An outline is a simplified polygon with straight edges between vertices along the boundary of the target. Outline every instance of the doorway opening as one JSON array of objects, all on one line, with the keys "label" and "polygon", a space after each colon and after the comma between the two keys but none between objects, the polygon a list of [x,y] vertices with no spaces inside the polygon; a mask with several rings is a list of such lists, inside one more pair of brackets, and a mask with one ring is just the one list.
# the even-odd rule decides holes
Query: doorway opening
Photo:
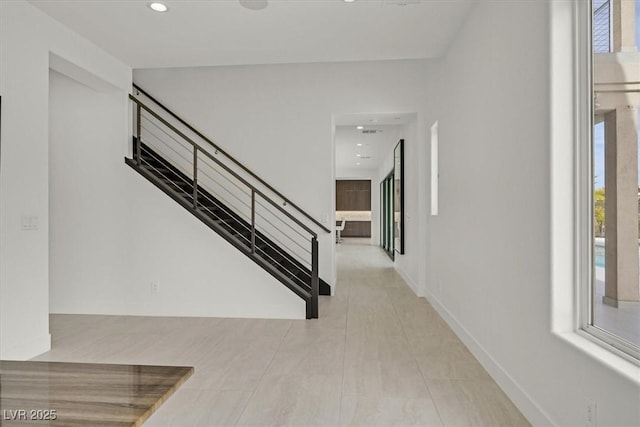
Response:
[{"label": "doorway opening", "polygon": [[[342,217],[346,219],[346,234],[341,230],[342,241],[334,245],[334,253],[336,257],[353,252],[346,246],[359,245],[363,251],[370,251],[363,246],[373,246],[372,251],[383,250],[388,254],[392,262],[396,262],[401,258],[395,257],[395,253],[402,254],[401,233],[394,233],[395,228],[402,225],[401,219],[404,214],[393,211],[403,204],[399,201],[394,203],[393,198],[400,187],[397,176],[388,176],[390,171],[394,171],[400,142],[405,140],[416,141],[417,112],[408,113],[361,113],[333,115],[334,171],[334,217],[336,232],[342,225]],[[357,208],[352,221],[345,216],[341,207],[346,200],[339,194],[341,181],[365,181],[368,185],[368,194],[364,197],[365,191],[352,191],[348,193],[355,199],[365,197],[368,201],[366,208]],[[347,237],[352,232],[362,235],[361,237]],[[370,231],[370,238],[363,235],[362,230]],[[381,183],[387,179],[386,189]],[[339,280],[336,269],[336,280]],[[361,214],[366,211],[366,217]]]}]

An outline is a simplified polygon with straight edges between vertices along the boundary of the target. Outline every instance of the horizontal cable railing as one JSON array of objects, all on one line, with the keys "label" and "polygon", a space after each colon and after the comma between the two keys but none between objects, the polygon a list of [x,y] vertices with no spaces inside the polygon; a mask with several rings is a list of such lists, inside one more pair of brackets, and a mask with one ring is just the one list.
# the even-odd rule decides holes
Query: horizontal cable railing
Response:
[{"label": "horizontal cable railing", "polygon": [[[304,220],[308,220],[325,231],[329,231],[271,187],[226,154],[223,158],[218,158],[219,148],[213,144],[214,152],[206,146],[210,141],[161,105],[162,112],[153,105],[156,101],[145,93],[153,102],[146,102],[130,94],[130,98],[134,105],[134,117],[135,133],[133,159],[138,168],[149,170],[162,181],[164,186],[183,199],[189,209],[202,213],[215,229],[237,242],[236,246],[254,259],[307,301],[307,317],[317,317],[317,306],[319,286],[318,267],[318,234]],[[281,206],[282,202],[294,209],[293,213]],[[266,193],[273,193],[280,201],[275,200]],[[204,143],[194,141],[198,138],[204,139]],[[195,132],[196,138],[187,134]],[[224,162],[225,158],[233,161]]]},{"label": "horizontal cable railing", "polygon": [[330,234],[332,231],[310,215],[264,180],[251,171],[251,170],[221,148],[213,141],[169,109],[139,86],[134,83],[133,86],[136,92],[143,95],[181,125],[186,130],[192,133],[214,149],[216,154],[220,154],[228,160],[228,164],[239,173],[244,173],[252,180],[261,185],[266,191],[271,193],[282,201],[284,205],[290,206],[294,210],[325,232]]}]

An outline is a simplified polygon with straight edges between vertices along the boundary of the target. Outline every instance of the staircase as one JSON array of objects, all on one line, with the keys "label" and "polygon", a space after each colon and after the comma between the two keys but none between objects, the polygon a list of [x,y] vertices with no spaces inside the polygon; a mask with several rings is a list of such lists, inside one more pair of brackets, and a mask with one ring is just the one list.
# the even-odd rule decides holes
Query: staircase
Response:
[{"label": "staircase", "polygon": [[133,139],[133,156],[125,159],[126,163],[237,249],[243,253],[306,302],[306,318],[318,318],[318,295],[330,295],[330,286],[318,276],[318,236],[316,231],[331,233],[332,232],[220,148],[211,140],[168,109],[138,86],[134,85],[134,95],[128,96],[133,103],[135,132]]}]

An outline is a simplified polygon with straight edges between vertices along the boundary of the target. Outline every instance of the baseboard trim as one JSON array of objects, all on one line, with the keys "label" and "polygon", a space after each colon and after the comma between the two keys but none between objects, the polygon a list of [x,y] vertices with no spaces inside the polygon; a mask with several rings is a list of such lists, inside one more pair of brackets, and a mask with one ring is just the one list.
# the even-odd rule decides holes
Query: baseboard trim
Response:
[{"label": "baseboard trim", "polygon": [[3,346],[2,350],[0,353],[0,359],[5,360],[10,360],[25,361],[37,356],[50,350],[51,348],[51,336],[48,332],[47,334],[11,345]]},{"label": "baseboard trim", "polygon": [[467,347],[469,350],[512,401],[530,423],[535,426],[538,425],[543,426],[556,425],[546,413],[528,393],[518,384],[466,329],[438,299],[427,290],[425,297],[429,302]]},{"label": "baseboard trim", "polygon": [[94,315],[117,316],[172,317],[238,318],[287,319],[299,320],[305,318],[305,302],[292,294],[292,305],[280,304],[235,303],[215,304],[204,304],[161,301],[145,303],[127,303],[114,301],[110,302],[90,300],[66,300],[64,304],[55,304],[50,310],[50,314]]},{"label": "baseboard trim", "polygon": [[401,268],[398,265],[394,264],[395,269],[401,277],[407,284],[417,296],[423,297],[419,291],[419,289],[417,285],[413,279]]}]

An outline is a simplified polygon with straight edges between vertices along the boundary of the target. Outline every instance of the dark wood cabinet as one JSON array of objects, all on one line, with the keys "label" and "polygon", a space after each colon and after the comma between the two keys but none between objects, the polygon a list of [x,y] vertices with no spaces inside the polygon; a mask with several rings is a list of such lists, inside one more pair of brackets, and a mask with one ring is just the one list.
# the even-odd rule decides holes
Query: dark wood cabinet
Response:
[{"label": "dark wood cabinet", "polygon": [[[371,212],[371,180],[338,180],[336,183],[336,210],[339,212]],[[351,220],[347,217],[345,228],[341,233],[341,237],[371,237],[371,221],[359,221]]]},{"label": "dark wood cabinet", "polygon": [[345,225],[345,230],[341,233],[343,237],[371,237],[371,221],[347,221]]},{"label": "dark wood cabinet", "polygon": [[371,180],[338,180],[336,183],[336,211],[371,211]]}]

